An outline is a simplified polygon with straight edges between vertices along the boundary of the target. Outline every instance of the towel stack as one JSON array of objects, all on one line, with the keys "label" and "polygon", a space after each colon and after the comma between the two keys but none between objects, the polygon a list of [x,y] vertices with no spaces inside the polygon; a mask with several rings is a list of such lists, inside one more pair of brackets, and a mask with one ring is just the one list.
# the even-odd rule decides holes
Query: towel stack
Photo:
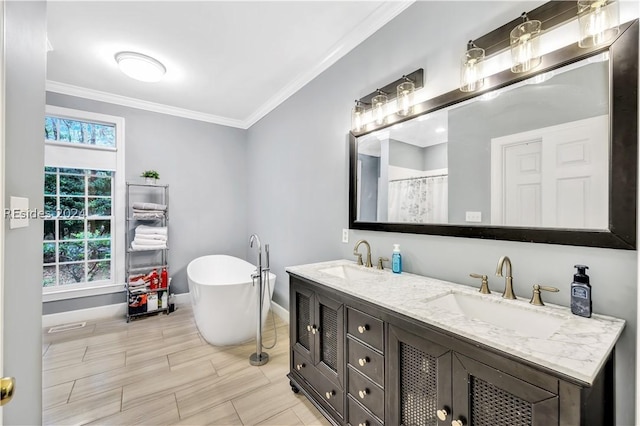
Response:
[{"label": "towel stack", "polygon": [[135,237],[131,244],[131,250],[158,250],[167,248],[167,227],[157,227],[142,225],[140,225],[135,228]]},{"label": "towel stack", "polygon": [[133,218],[137,219],[148,220],[162,219],[166,215],[167,206],[163,204],[150,203],[146,202],[136,202],[132,204],[133,214]]}]

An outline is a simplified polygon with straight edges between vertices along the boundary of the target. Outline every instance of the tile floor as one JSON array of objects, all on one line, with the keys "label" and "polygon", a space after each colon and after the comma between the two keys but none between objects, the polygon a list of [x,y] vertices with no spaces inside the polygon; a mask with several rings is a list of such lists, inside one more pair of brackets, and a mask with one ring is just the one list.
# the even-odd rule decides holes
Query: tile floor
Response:
[{"label": "tile floor", "polygon": [[[232,347],[214,347],[206,343],[198,333],[190,306],[180,306],[173,314],[144,317],[128,322],[123,318],[88,323],[85,328],[52,334],[43,329],[43,425],[136,425],[325,425],[329,424],[304,396],[291,392],[288,379],[289,355],[288,325],[276,316],[277,346],[269,351],[270,361],[265,366],[255,367],[249,365],[248,358],[255,350],[255,342]],[[275,335],[270,315],[264,330],[264,344],[271,344]]]}]

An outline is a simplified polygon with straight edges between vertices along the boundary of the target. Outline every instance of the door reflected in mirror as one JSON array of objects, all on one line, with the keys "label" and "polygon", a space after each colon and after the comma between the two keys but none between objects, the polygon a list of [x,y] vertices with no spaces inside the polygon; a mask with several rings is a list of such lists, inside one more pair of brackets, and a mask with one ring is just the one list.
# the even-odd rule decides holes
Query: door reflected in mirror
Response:
[{"label": "door reflected in mirror", "polygon": [[609,74],[608,52],[589,58],[396,125],[357,138],[356,220],[364,222],[434,224],[604,230],[609,229],[609,167],[610,163]]}]

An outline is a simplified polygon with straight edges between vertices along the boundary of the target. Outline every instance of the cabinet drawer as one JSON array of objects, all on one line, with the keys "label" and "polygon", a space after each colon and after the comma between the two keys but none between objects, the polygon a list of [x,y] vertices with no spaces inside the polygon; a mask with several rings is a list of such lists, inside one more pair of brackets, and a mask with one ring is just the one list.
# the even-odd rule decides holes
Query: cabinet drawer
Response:
[{"label": "cabinet drawer", "polygon": [[369,315],[351,308],[348,308],[348,333],[369,344],[373,347],[383,352],[383,322],[380,320]]},{"label": "cabinet drawer", "polygon": [[380,419],[384,418],[384,391],[377,385],[351,367],[348,367],[348,391],[351,396],[362,404]]},{"label": "cabinet drawer", "polygon": [[348,346],[348,358],[349,364],[362,373],[381,386],[384,387],[384,357],[377,352],[370,348],[355,340],[348,338],[347,342]]},{"label": "cabinet drawer", "polygon": [[320,397],[332,407],[342,416],[344,416],[343,407],[344,409],[344,392],[330,380],[326,377],[303,356],[294,350],[293,352],[293,369],[307,381],[320,396]]},{"label": "cabinet drawer", "polygon": [[348,417],[348,421],[351,426],[382,426],[382,423],[373,415],[366,410],[357,402],[355,400],[350,394],[348,397],[348,408],[349,412]]}]

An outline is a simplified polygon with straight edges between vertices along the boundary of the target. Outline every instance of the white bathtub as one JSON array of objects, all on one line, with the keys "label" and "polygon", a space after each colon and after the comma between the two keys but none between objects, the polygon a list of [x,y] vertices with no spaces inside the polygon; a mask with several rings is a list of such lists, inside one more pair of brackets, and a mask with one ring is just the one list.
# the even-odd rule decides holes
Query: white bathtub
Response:
[{"label": "white bathtub", "polygon": [[[197,258],[190,262],[187,268],[188,284],[196,324],[203,338],[211,344],[217,346],[232,345],[245,342],[255,337],[257,329],[257,283],[253,287],[251,275],[257,270],[255,266],[241,259],[226,255],[210,255]],[[262,324],[266,320],[269,308],[269,302],[273,294],[276,276],[269,272],[270,293],[265,282],[262,318]]]}]

